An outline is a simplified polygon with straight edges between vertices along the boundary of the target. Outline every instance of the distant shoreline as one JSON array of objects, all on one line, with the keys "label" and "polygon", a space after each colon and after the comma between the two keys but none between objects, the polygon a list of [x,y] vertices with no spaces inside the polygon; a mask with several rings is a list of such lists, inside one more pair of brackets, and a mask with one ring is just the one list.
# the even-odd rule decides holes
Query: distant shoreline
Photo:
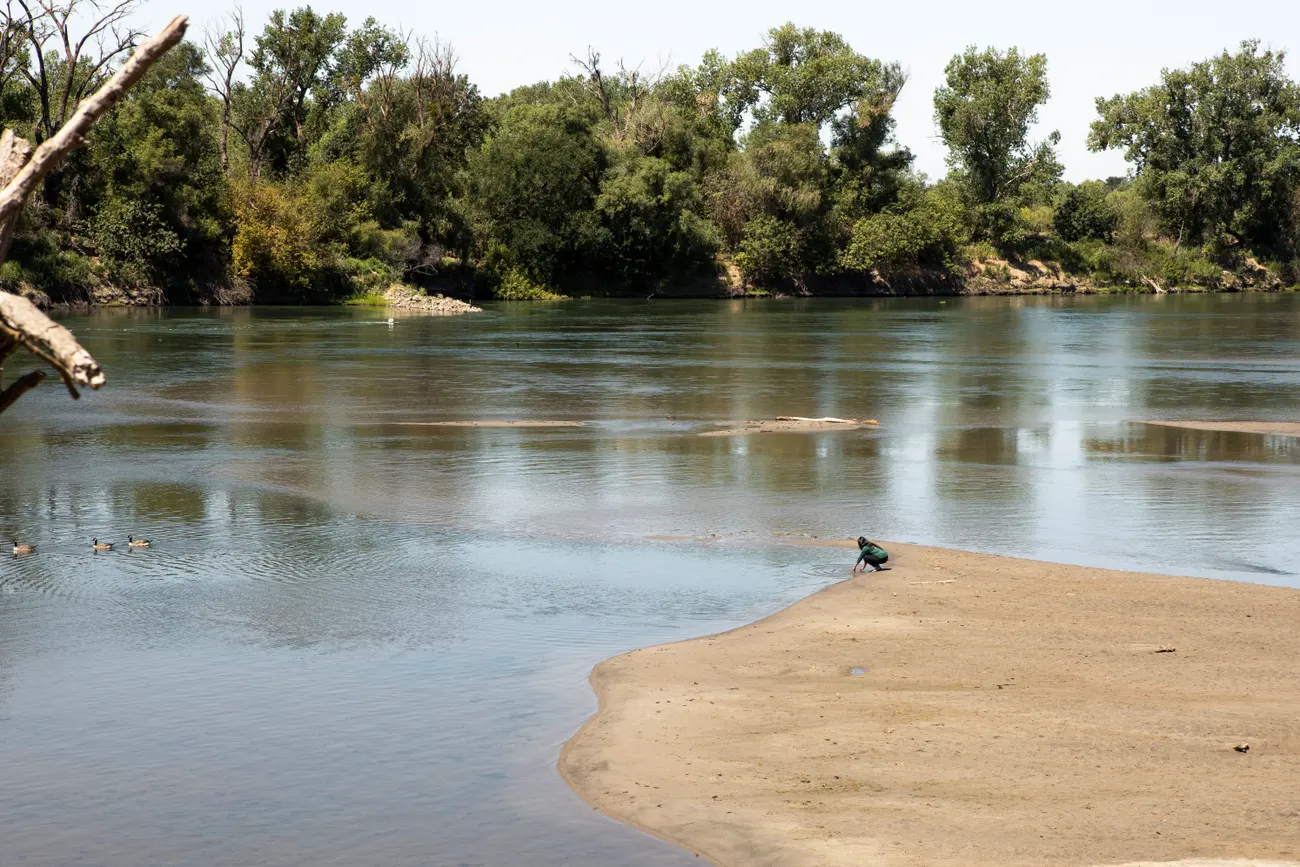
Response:
[{"label": "distant shoreline", "polygon": [[[600,709],[565,746],[558,763],[561,774],[584,799],[610,816],[677,843],[720,865],[811,865],[841,867],[881,864],[1099,865],[1251,858],[1291,864],[1300,850],[1300,807],[1293,782],[1300,777],[1300,676],[1299,591],[1263,585],[1112,571],[889,543],[895,568],[833,585],[765,619],[723,634],[640,650],[602,662],[591,674]],[[853,543],[819,542],[844,547],[846,577]]]},{"label": "distant shoreline", "polygon": [[[560,301],[619,300],[701,300],[933,298],[1070,296],[1179,295],[1280,295],[1295,292],[1295,287],[1228,289],[1196,287],[1173,287],[1158,292],[1149,286],[1112,286],[1081,283],[1064,285],[1001,285],[982,279],[976,286],[955,282],[932,283],[920,280],[871,286],[823,288],[802,293],[774,290],[738,290],[728,287],[704,289],[695,288],[624,291],[596,294],[577,292],[539,301],[513,301],[509,303],[552,303]],[[38,296],[30,297],[40,308],[58,310],[113,309],[149,309],[192,306],[233,308],[275,306],[320,307],[363,306],[383,310],[386,304],[374,302],[358,305],[353,299],[345,298],[308,303],[279,299],[232,304],[203,303],[193,304],[175,304],[157,301],[158,293],[139,293],[133,296],[118,295],[110,302],[70,301]],[[432,290],[452,301],[472,304],[507,303],[490,297],[471,296],[453,289]],[[401,304],[393,304],[389,309],[403,309]]]}]

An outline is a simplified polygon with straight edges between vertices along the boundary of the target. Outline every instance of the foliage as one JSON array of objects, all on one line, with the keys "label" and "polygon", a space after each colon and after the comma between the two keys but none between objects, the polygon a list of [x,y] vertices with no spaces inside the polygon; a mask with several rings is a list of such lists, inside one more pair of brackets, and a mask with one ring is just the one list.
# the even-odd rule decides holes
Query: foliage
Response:
[{"label": "foliage", "polygon": [[1118,226],[1119,215],[1110,197],[1110,192],[1102,182],[1088,181],[1080,185],[1068,187],[1061,199],[1052,221],[1052,225],[1060,237],[1068,242],[1090,239],[1107,240],[1112,236]]},{"label": "foliage", "polygon": [[233,198],[236,229],[232,245],[232,265],[235,272],[259,285],[280,292],[306,293],[318,281],[330,263],[330,252],[324,247],[323,240],[329,229],[311,209],[301,207],[301,202],[288,191],[270,182],[252,179],[237,186]]},{"label": "foliage", "polygon": [[962,209],[959,191],[948,185],[934,188],[918,194],[915,189],[896,208],[861,219],[853,227],[851,238],[842,256],[842,264],[847,270],[862,271],[878,270],[887,271],[902,267],[919,265],[955,270],[960,259],[959,250],[966,240],[966,216]]},{"label": "foliage", "polygon": [[600,232],[593,244],[592,252],[598,260],[609,264],[615,278],[626,284],[645,284],[662,274],[687,274],[707,267],[717,249],[718,241],[709,224],[699,216],[699,191],[689,174],[672,170],[665,160],[647,157],[614,168],[607,174],[595,203],[595,211],[600,221]]},{"label": "foliage", "polygon": [[564,297],[534,281],[523,272],[517,269],[511,269],[504,273],[492,290],[492,295],[496,300],[514,301],[556,300]]},{"label": "foliage", "polygon": [[961,55],[954,57],[946,67],[946,85],[935,90],[935,120],[950,151],[949,161],[958,177],[964,179],[978,231],[999,246],[1014,247],[1024,236],[1023,226],[1017,219],[1018,206],[1040,202],[1059,179],[1062,169],[1055,156],[1054,147],[1059,141],[1059,133],[1053,131],[1044,142],[1029,143],[1030,126],[1037,120],[1037,111],[1050,95],[1044,54],[1023,57],[1015,47],[1003,52],[990,47],[981,51],[972,45]]},{"label": "foliage", "polygon": [[[28,204],[0,283],[29,285],[64,300],[83,299],[110,284],[182,301],[207,299],[376,303],[388,286],[460,283],[508,300],[652,290],[737,271],[748,288],[813,288],[844,277],[917,268],[938,278],[965,270],[969,259],[1034,258],[1058,262],[1069,272],[1128,287],[1222,286],[1266,263],[1275,275],[1300,280],[1300,93],[1284,71],[1282,55],[1251,44],[1182,70],[1166,71],[1157,86],[1099,101],[1090,146],[1124,149],[1134,168],[1129,178],[1064,184],[1054,150],[1059,137],[1031,140],[1039,108],[1050,94],[1044,55],[972,47],[951,60],[934,98],[935,120],[950,152],[948,176],[933,181],[914,172],[912,152],[896,140],[893,110],[907,79],[898,63],[860,54],[839,34],[786,24],[768,31],[759,45],[731,56],[711,49],[694,64],[656,71],[609,62],[592,48],[566,74],[487,99],[461,71],[450,45],[418,39],[371,18],[353,26],[339,13],[279,9],[247,30],[238,12],[196,46],[184,42],[150,72]],[[89,57],[76,27],[95,23],[59,17],[68,0],[51,0],[37,29],[17,15],[0,32],[0,120],[37,140],[76,95],[111,72],[131,43],[125,6],[104,8],[103,54]]]},{"label": "foliage", "polygon": [[343,303],[350,306],[375,307],[383,307],[388,306],[389,302],[384,289],[380,288],[358,288],[353,294],[344,299]]},{"label": "foliage", "polygon": [[268,168],[283,173],[305,154],[312,121],[318,126],[325,111],[340,99],[335,73],[336,53],[346,40],[346,18],[337,12],[322,18],[308,6],[291,11],[277,10],[272,13],[247,61],[253,72],[251,81],[237,83],[232,94],[233,128],[239,133],[247,149],[250,176],[257,178]]},{"label": "foliage", "polygon": [[749,221],[746,225],[735,256],[735,262],[748,282],[763,285],[788,279],[798,274],[800,259],[800,238],[797,229],[790,223],[769,215],[763,215]]},{"label": "foliage", "polygon": [[807,124],[820,127],[830,122],[843,109],[859,103],[873,104],[892,100],[901,88],[905,77],[897,64],[887,64],[856,53],[839,34],[807,28],[802,29],[789,23],[769,30],[765,46],[739,55],[731,66],[737,104],[753,112],[757,123]]},{"label": "foliage", "polygon": [[139,200],[115,199],[109,200],[97,211],[89,232],[97,250],[111,260],[145,269],[164,262],[182,250],[182,242],[178,235],[164,223],[159,205]]},{"label": "foliage", "polygon": [[1158,213],[1162,229],[1182,243],[1197,245],[1226,234],[1238,245],[1294,254],[1300,247],[1296,191],[1300,181],[1300,88],[1285,75],[1283,52],[1259,51],[1258,41],[1246,41],[1236,54],[1225,53],[1182,70],[1164,70],[1160,84],[1126,95],[1097,100],[1098,119],[1093,123],[1089,143],[1094,150],[1121,148],[1135,166],[1139,191]]},{"label": "foliage", "polygon": [[62,203],[67,213],[90,212],[85,232],[99,254],[116,266],[128,266],[143,280],[167,283],[170,275],[214,267],[224,258],[227,192],[210,129],[214,116],[199,79],[205,69],[202,56],[192,44],[183,43],[162,58],[117,109],[95,126],[87,151],[76,164],[84,169],[64,183]]},{"label": "foliage", "polygon": [[495,244],[507,250],[513,265],[543,282],[576,264],[586,232],[592,227],[591,210],[599,191],[599,182],[607,157],[591,133],[591,119],[580,111],[560,104],[524,104],[508,107],[492,136],[469,157],[467,203],[475,230],[484,248]]}]

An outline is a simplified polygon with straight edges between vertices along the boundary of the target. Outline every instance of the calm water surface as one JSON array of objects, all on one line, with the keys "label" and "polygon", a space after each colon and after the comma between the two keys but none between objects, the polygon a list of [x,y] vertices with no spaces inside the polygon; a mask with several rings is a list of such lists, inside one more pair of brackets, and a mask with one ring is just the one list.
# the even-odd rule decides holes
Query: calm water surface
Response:
[{"label": "calm water surface", "polygon": [[[634,646],[702,634],[755,618],[846,574],[847,557],[779,544],[786,534],[875,536],[1070,562],[1300,585],[1300,439],[1165,429],[1130,421],[1145,418],[1300,420],[1300,296],[1178,298],[765,302],[607,302],[499,307],[473,317],[384,320],[386,313],[344,310],[106,311],[66,319],[109,372],[110,386],[76,403],[47,383],[0,421],[0,535],[39,544],[38,556],[0,562],[0,864],[31,865],[679,865],[696,859],[596,815],[570,794],[553,770],[558,747],[595,707],[584,678],[595,661]],[[698,438],[709,422],[780,414],[878,417],[879,432]],[[586,421],[583,428],[542,430],[427,428],[411,421],[561,419]],[[123,541],[129,532],[153,538],[152,550],[91,554],[91,536]],[[647,538],[677,533],[718,541],[679,545]]]}]

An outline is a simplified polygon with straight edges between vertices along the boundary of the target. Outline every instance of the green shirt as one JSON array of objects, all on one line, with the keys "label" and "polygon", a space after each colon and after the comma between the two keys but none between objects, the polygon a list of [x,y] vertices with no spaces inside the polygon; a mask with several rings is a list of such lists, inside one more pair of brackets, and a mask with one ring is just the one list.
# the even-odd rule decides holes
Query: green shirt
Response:
[{"label": "green shirt", "polygon": [[883,559],[888,556],[887,552],[880,547],[870,543],[861,548],[859,557],[855,564],[863,562],[865,558],[869,556],[878,559]]}]

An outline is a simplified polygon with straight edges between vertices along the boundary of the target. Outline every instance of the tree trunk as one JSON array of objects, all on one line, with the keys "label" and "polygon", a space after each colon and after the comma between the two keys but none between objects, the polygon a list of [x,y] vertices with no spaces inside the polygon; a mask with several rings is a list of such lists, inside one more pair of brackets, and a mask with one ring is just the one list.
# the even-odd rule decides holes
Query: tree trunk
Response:
[{"label": "tree trunk", "polygon": [[231,117],[231,109],[229,101],[224,100],[220,127],[219,142],[220,164],[224,175],[229,176],[228,141]]}]

